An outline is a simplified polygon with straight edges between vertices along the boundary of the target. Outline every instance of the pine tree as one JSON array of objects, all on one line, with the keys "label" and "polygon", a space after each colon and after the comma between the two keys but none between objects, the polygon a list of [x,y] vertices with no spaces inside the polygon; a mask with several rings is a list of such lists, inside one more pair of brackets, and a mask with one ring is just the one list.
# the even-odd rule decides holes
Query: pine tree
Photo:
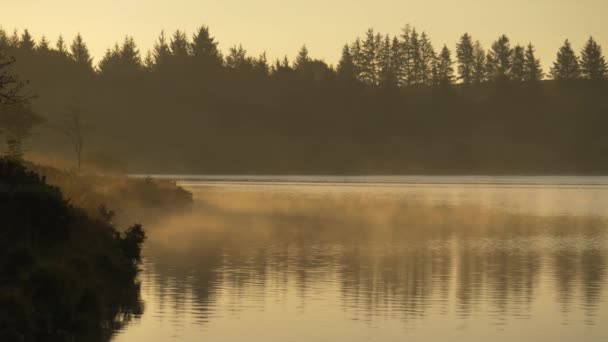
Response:
[{"label": "pine tree", "polygon": [[590,37],[582,51],[581,56],[581,73],[584,79],[597,81],[598,80],[606,80],[608,75],[608,66],[602,53],[602,49],[592,37]]},{"label": "pine tree", "polygon": [[381,36],[375,34],[373,29],[370,28],[366,34],[366,38],[362,46],[362,62],[361,69],[363,81],[371,85],[377,85],[379,82],[379,68],[378,57],[380,45],[382,39]]},{"label": "pine tree", "polygon": [[248,59],[246,50],[240,44],[238,47],[235,45],[229,49],[229,53],[226,58],[226,64],[227,68],[234,70],[241,70],[245,69],[248,63]]},{"label": "pine tree", "polygon": [[422,59],[421,44],[419,36],[415,28],[413,28],[410,37],[410,50],[409,48],[410,56],[410,71],[409,84],[414,85],[422,84],[423,64]]},{"label": "pine tree", "polygon": [[514,81],[521,82],[525,80],[525,51],[523,47],[518,44],[513,50],[512,60],[511,64],[512,64],[510,72],[510,79]]},{"label": "pine tree", "polygon": [[258,72],[263,76],[265,77],[269,75],[270,73],[270,67],[268,63],[267,53],[265,51],[255,60],[254,65],[254,69]]},{"label": "pine tree", "polygon": [[218,48],[218,44],[213,37],[211,37],[209,29],[207,26],[202,26],[193,37],[193,40],[191,46],[192,55],[196,63],[206,68],[220,68],[223,63],[223,58],[221,53]]},{"label": "pine tree", "polygon": [[119,69],[120,65],[120,47],[116,43],[113,49],[107,49],[104,57],[100,60],[99,65],[99,70],[102,75],[107,75],[115,73]]},{"label": "pine tree", "polygon": [[513,50],[510,46],[510,40],[506,35],[502,35],[492,45],[491,49],[488,53],[487,70],[489,79],[495,82],[503,82],[508,81],[511,72],[512,62]]},{"label": "pine tree", "polygon": [[437,59],[436,70],[436,84],[443,86],[447,86],[452,84],[454,80],[454,73],[453,62],[451,58],[451,52],[445,44]]},{"label": "pine tree", "polygon": [[556,60],[551,70],[551,75],[553,79],[561,81],[572,80],[578,79],[581,73],[578,58],[575,53],[570,44],[569,40],[566,40],[563,46],[558,51]]},{"label": "pine tree", "polygon": [[92,59],[89,52],[88,48],[85,43],[80,33],[78,33],[72,43],[70,47],[71,54],[71,58],[79,65],[83,66],[89,69],[92,69]]},{"label": "pine tree", "polygon": [[383,86],[388,88],[397,86],[397,78],[395,72],[393,63],[392,48],[392,44],[389,35],[386,35],[383,41],[381,42],[378,54],[379,70],[379,84]]},{"label": "pine tree", "polygon": [[67,56],[68,54],[66,45],[63,37],[60,35],[56,43],[56,49],[59,54],[63,56]]},{"label": "pine tree", "polygon": [[178,60],[178,61],[182,62],[190,56],[190,45],[188,41],[185,33],[179,30],[177,30],[173,35],[170,42],[170,48],[172,56]]},{"label": "pine tree", "polygon": [[338,77],[342,80],[346,82],[354,82],[357,80],[356,69],[353,58],[350,51],[348,44],[343,47],[341,59],[338,64],[337,69]]},{"label": "pine tree", "polygon": [[9,38],[5,30],[0,27],[0,50],[4,50],[8,48],[9,46]]},{"label": "pine tree", "polygon": [[50,43],[45,36],[42,36],[39,43],[37,45],[37,51],[42,53],[46,53],[50,51]]},{"label": "pine tree", "polygon": [[12,48],[19,48],[21,43],[21,39],[20,38],[17,30],[15,29],[13,32],[13,33],[9,39],[9,47]]},{"label": "pine tree", "polygon": [[476,41],[474,45],[473,52],[474,62],[472,66],[472,82],[475,84],[480,84],[486,81],[487,77],[486,62],[486,55],[484,50],[480,42]]},{"label": "pine tree", "polygon": [[21,39],[19,43],[19,48],[20,48],[27,51],[32,51],[34,50],[36,45],[34,40],[33,38],[27,29],[25,29],[21,37]]},{"label": "pine tree", "polygon": [[154,67],[158,69],[158,68],[162,68],[166,66],[170,62],[171,56],[171,50],[167,42],[167,39],[164,31],[161,31],[160,35],[154,45],[152,55],[154,62]]},{"label": "pine tree", "polygon": [[353,60],[355,75],[357,80],[362,81],[363,59],[361,42],[359,38],[357,38],[350,48],[351,55]]},{"label": "pine tree", "polygon": [[126,36],[123,42],[122,46],[120,50],[120,61],[125,71],[131,72],[140,70],[142,67],[142,63],[139,50],[133,38],[134,37]]},{"label": "pine tree", "polygon": [[155,66],[155,62],[154,57],[151,51],[149,49],[146,54],[146,56],[143,62],[143,66],[144,70],[149,71],[150,71],[154,70]]},{"label": "pine tree", "polygon": [[395,84],[398,86],[403,85],[402,81],[404,77],[404,60],[402,52],[402,47],[400,42],[397,37],[393,37],[390,50],[390,55],[391,63],[395,79]]},{"label": "pine tree", "polygon": [[436,58],[436,54],[431,42],[430,39],[424,31],[420,38],[420,48],[421,72],[421,76],[420,83],[424,85],[432,85],[432,74],[434,63]]},{"label": "pine tree", "polygon": [[400,61],[400,67],[401,73],[400,84],[407,86],[411,85],[412,78],[412,56],[411,52],[412,48],[411,40],[412,30],[411,26],[408,24],[402,29],[401,40],[401,49],[399,63]]},{"label": "pine tree", "polygon": [[460,39],[459,43],[457,45],[456,56],[457,54],[459,79],[466,85],[473,83],[473,75],[475,59],[474,50],[473,44],[471,36],[466,32]]},{"label": "pine tree", "polygon": [[524,80],[528,82],[536,82],[541,81],[544,77],[544,73],[542,69],[540,60],[535,57],[535,51],[534,46],[530,43],[527,48],[525,54]]},{"label": "pine tree", "polygon": [[303,45],[299,51],[297,56],[294,62],[294,69],[299,70],[300,70],[308,64],[311,60],[309,56],[309,52],[306,46],[307,45]]}]

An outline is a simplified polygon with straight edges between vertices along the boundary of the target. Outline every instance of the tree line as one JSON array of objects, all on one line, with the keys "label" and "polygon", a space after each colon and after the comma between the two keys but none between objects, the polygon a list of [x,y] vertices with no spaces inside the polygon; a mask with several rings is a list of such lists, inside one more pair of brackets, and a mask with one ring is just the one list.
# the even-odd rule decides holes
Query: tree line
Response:
[{"label": "tree line", "polygon": [[[605,101],[607,66],[601,47],[592,37],[578,54],[567,40],[557,53],[552,68],[545,73],[532,44],[518,45],[503,34],[486,49],[469,34],[463,34],[452,51],[447,45],[436,50],[428,34],[407,26],[395,37],[370,31],[342,47],[342,55],[335,67],[312,56],[305,45],[292,60],[286,57],[271,62],[265,53],[254,57],[238,44],[223,52],[207,26],[190,35],[178,30],[172,34],[161,33],[150,52],[143,54],[131,36],[112,46],[96,64],[81,34],[68,42],[61,37],[53,43],[44,37],[36,41],[28,31],[9,33],[0,30],[0,48],[8,64],[0,70],[28,81],[12,83],[29,100],[0,112],[0,126],[6,142],[19,142],[29,137],[27,149],[50,154],[63,154],[90,164],[93,160],[143,172],[276,173],[516,172],[595,172],[608,167],[602,158],[608,145],[600,128],[608,124]],[[34,136],[30,129],[45,120]]]},{"label": "tree line", "polygon": [[287,57],[269,64],[266,52],[257,57],[250,56],[241,45],[230,47],[226,56],[219,50],[217,41],[211,35],[208,27],[202,26],[189,38],[185,32],[177,30],[169,37],[162,31],[152,50],[147,52],[143,59],[134,38],[128,36],[108,50],[96,66],[86,43],[79,33],[68,46],[61,35],[53,47],[44,35],[37,43],[26,28],[21,35],[15,30],[12,35],[0,29],[0,50],[25,53],[37,53],[50,59],[59,58],[72,62],[84,72],[96,73],[103,76],[126,75],[141,72],[183,72],[197,70],[216,77],[218,72],[227,70],[264,77],[278,77],[282,74],[296,72],[305,77],[316,79],[334,77],[347,81],[360,82],[368,85],[389,87],[422,85],[433,86],[460,83],[465,85],[489,82],[536,82],[548,77],[555,80],[605,80],[608,76],[608,67],[600,45],[591,36],[578,57],[568,39],[560,49],[548,75],[544,73],[541,62],[535,55],[534,44],[512,46],[510,39],[505,34],[498,37],[487,50],[468,33],[463,34],[456,45],[455,55],[446,44],[436,51],[428,34],[419,32],[415,27],[406,25],[400,34],[393,36],[376,33],[371,27],[364,36],[343,47],[340,61],[335,68],[322,60],[311,58],[307,47],[303,46],[292,62]]}]

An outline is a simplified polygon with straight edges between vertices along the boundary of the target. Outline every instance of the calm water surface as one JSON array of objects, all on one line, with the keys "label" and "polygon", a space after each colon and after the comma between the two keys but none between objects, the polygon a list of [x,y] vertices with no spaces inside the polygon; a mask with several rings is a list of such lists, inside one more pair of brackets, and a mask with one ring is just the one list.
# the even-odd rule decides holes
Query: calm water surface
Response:
[{"label": "calm water surface", "polygon": [[116,336],[114,341],[404,341],[608,341],[608,179],[603,177],[448,177],[310,178],[200,177],[190,176],[180,179],[196,196],[194,212],[147,223],[149,237],[141,279],[145,313]]}]

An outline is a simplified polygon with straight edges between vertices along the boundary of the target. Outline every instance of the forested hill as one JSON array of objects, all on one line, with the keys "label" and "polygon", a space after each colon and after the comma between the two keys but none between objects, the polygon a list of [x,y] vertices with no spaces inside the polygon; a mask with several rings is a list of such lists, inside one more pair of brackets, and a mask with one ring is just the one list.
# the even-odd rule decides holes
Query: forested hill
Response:
[{"label": "forested hill", "polygon": [[448,46],[435,50],[428,36],[408,27],[394,38],[369,31],[366,36],[345,46],[340,64],[334,67],[311,57],[304,46],[294,61],[268,62],[265,56],[250,57],[242,47],[233,47],[224,57],[205,26],[190,37],[179,31],[167,38],[164,34],[144,59],[131,37],[112,48],[98,64],[94,64],[80,35],[70,45],[61,40],[52,47],[46,39],[34,41],[28,32],[17,35],[0,34],[0,48],[18,60],[12,68],[21,79],[29,80],[28,88],[37,95],[30,108],[46,120],[26,145],[32,151],[73,155],[73,147],[57,129],[68,111],[79,114],[85,141],[84,160],[125,165],[131,172],[304,174],[499,173],[608,174],[608,88],[606,64],[600,48],[592,38],[580,54],[573,51],[568,40],[561,48],[546,80],[540,61],[535,58],[533,45],[517,46],[503,35],[486,50],[468,35],[463,36],[452,53]]}]

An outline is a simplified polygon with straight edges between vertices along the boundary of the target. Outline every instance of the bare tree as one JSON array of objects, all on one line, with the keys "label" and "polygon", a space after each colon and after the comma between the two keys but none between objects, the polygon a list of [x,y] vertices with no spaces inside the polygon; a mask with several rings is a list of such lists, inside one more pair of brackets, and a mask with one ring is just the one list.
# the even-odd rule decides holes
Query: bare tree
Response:
[{"label": "bare tree", "polygon": [[82,154],[84,147],[84,136],[82,118],[81,112],[79,107],[74,106],[70,107],[65,116],[64,120],[58,127],[59,131],[69,138],[73,145],[74,151],[76,153],[77,163],[77,168],[79,173],[81,171],[82,161]]}]

